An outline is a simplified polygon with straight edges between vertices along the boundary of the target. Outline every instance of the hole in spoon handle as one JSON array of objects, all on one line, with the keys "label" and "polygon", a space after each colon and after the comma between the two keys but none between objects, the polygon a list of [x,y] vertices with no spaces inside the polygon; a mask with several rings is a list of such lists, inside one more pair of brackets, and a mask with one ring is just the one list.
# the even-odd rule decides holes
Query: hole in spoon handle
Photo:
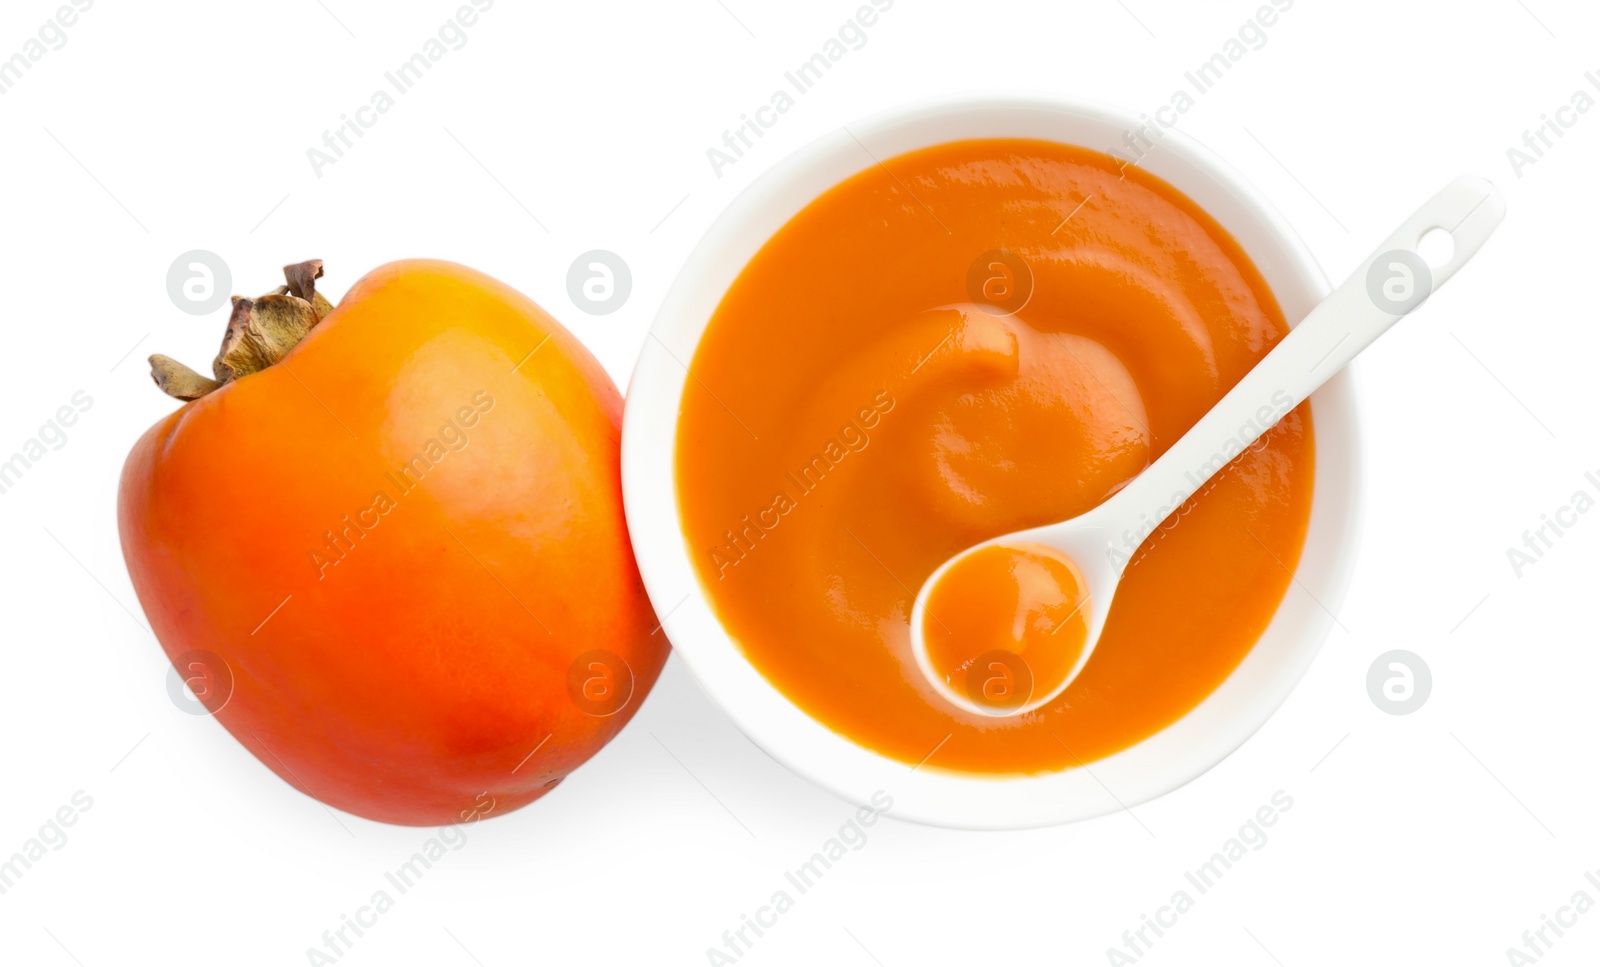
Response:
[{"label": "hole in spoon handle", "polygon": [[[1457,179],[1424,204],[1383,243],[1364,265],[1366,291],[1374,306],[1388,315],[1404,316],[1422,304],[1482,247],[1504,216],[1505,204],[1496,187],[1485,179],[1470,176]],[[1433,265],[1423,252],[1423,239],[1441,232],[1447,234],[1452,248],[1448,257]],[[1346,285],[1351,285],[1362,275],[1359,270]]]}]

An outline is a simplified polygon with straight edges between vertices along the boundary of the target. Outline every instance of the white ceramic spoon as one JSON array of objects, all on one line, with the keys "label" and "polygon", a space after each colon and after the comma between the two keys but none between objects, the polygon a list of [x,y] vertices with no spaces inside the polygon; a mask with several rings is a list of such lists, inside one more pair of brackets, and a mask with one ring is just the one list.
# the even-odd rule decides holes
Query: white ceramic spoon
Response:
[{"label": "white ceramic spoon", "polygon": [[[1156,527],[1235,457],[1439,287],[1480,249],[1504,216],[1505,204],[1494,186],[1481,178],[1463,177],[1447,186],[1419,209],[1342,284],[1297,325],[1200,420],[1141,474],[1095,509],[1067,521],[1004,535],[971,547],[946,561],[924,582],[915,601],[911,624],[913,650],[924,674],[945,697],[962,708],[992,716],[1014,716],[1035,709],[1057,697],[1083,669],[1096,646],[1125,566]],[[929,593],[956,562],[985,547],[1031,545],[1054,549],[1074,562],[1086,599],[1078,602],[1088,631],[1080,655],[1064,679],[1052,687],[991,706],[959,692],[933,666],[925,633]],[[1436,230],[1446,231],[1455,245],[1449,259],[1431,267],[1418,251],[1420,239]]]}]

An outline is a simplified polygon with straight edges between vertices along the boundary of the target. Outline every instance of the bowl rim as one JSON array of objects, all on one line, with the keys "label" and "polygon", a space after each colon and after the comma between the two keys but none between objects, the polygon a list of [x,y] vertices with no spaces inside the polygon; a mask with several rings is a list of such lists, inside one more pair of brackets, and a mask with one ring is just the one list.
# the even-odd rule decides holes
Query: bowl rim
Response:
[{"label": "bowl rim", "polygon": [[[878,809],[872,797],[889,795],[888,815],[932,825],[976,830],[1043,827],[1125,810],[1183,786],[1225,759],[1267,721],[1298,683],[1336,622],[1359,548],[1361,471],[1358,416],[1348,367],[1311,397],[1316,439],[1312,506],[1302,558],[1269,625],[1237,668],[1191,711],[1142,741],[1088,765],[1037,775],[996,777],[949,772],[887,758],[836,733],[793,704],[750,663],[717,618],[690,558],[691,551],[679,522],[676,465],[678,415],[699,341],[730,283],[777,229],[833,184],[911,149],[984,137],[1034,137],[1109,153],[1119,137],[1149,121],[1092,101],[1030,92],[934,98],[895,107],[830,131],[781,160],[738,193],[696,244],[658,309],[628,385],[622,435],[622,487],[629,533],[644,584],[675,651],[706,693],[753,742],[790,769],[852,803]],[[1245,178],[1183,132],[1167,128],[1135,162],[1188,196],[1229,232],[1262,274],[1292,327],[1331,290],[1326,277],[1291,225]]]}]

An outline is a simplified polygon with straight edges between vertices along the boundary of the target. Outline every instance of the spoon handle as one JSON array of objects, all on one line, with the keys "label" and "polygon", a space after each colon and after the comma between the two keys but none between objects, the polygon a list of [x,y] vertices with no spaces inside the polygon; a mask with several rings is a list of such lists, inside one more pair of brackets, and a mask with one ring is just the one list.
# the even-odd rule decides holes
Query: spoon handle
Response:
[{"label": "spoon handle", "polygon": [[[1481,178],[1463,177],[1448,185],[1408,218],[1337,290],[1319,304],[1178,441],[1127,486],[1103,505],[1108,558],[1120,569],[1154,528],[1228,463],[1404,316],[1415,309],[1480,249],[1504,216],[1505,204],[1496,187]],[[1444,264],[1430,267],[1418,251],[1419,240],[1433,229],[1443,229],[1453,238],[1454,252]]]}]

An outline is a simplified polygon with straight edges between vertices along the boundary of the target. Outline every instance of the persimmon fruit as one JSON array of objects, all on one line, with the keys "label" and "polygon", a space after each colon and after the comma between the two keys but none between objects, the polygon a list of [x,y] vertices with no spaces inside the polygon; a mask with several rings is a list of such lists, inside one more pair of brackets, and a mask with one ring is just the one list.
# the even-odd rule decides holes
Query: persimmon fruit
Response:
[{"label": "persimmon fruit", "polygon": [[384,265],[356,283],[336,309],[315,288],[321,262],[289,266],[286,286],[256,300],[238,298],[211,378],[158,355],[151,362],[157,384],[186,403],[139,439],[123,468],[118,511],[122,547],[134,587],[157,639],[185,678],[232,684],[193,692],[236,739],[287,783],[331,806],[374,820],[405,825],[439,825],[514,810],[542,796],[607,743],[629,721],[660,672],[667,651],[631,554],[621,499],[619,452],[622,397],[596,360],[574,337],[529,299],[479,272],[436,260]]}]

